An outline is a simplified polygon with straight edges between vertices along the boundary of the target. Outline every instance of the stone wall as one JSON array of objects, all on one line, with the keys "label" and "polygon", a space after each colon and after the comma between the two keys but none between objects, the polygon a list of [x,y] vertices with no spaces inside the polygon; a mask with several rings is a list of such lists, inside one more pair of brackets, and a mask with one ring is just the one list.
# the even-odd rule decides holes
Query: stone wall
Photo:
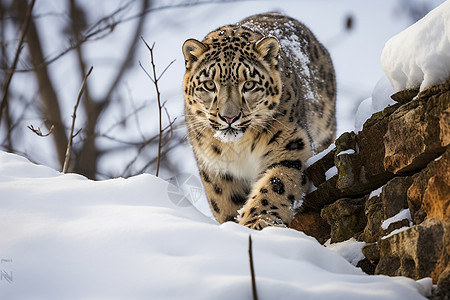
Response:
[{"label": "stone wall", "polygon": [[[353,237],[366,243],[362,250],[366,259],[359,264],[364,271],[371,274],[400,275],[418,279],[429,276],[439,286],[435,297],[449,297],[450,291],[450,217],[450,80],[445,83],[431,88],[418,94],[413,90],[403,91],[392,96],[397,103],[373,115],[358,134],[352,132],[341,135],[335,142],[335,148],[308,168],[306,172],[316,189],[307,195],[302,206],[291,227],[313,236],[322,244],[331,237],[331,242],[340,242]],[[337,174],[326,181],[325,172],[336,166]],[[391,222],[382,223],[392,217]]]}]

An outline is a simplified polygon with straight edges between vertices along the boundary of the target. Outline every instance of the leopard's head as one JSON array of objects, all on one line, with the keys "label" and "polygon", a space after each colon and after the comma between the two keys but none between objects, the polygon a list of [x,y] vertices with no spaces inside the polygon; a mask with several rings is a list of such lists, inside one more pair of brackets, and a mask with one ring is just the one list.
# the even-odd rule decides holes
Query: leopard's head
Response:
[{"label": "leopard's head", "polygon": [[249,127],[256,131],[262,131],[272,119],[280,100],[282,85],[278,68],[278,60],[279,44],[276,38],[259,36],[255,39],[255,33],[243,28],[236,29],[225,27],[209,34],[202,42],[192,39],[187,40],[183,46],[183,52],[186,64],[186,70],[184,81],[185,107],[186,119],[189,129],[199,133],[205,130],[212,130],[215,137],[223,142],[234,142],[242,138]]}]

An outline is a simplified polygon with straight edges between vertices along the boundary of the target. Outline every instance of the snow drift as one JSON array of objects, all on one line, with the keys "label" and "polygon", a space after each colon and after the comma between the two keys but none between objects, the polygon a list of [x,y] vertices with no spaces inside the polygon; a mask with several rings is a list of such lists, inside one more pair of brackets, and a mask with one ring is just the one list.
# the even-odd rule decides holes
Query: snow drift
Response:
[{"label": "snow drift", "polygon": [[389,40],[386,44],[383,50],[381,60],[382,67],[396,91],[412,88],[416,88],[420,87],[421,91],[431,86],[442,83],[450,77],[450,1],[446,1],[417,22]]},{"label": "snow drift", "polygon": [[233,223],[218,224],[200,213],[192,206],[179,206],[168,195],[169,183],[150,175],[142,175],[127,179],[117,179],[95,182],[74,174],[62,174],[46,167],[35,165],[16,155],[0,152],[0,252],[1,262],[0,299],[7,299],[251,299],[251,284],[248,256],[248,235],[252,235],[257,288],[260,299],[425,299],[431,288],[431,280],[414,281],[403,277],[369,276],[353,266],[342,257],[322,246],[312,238],[291,229],[269,228],[257,232]]}]

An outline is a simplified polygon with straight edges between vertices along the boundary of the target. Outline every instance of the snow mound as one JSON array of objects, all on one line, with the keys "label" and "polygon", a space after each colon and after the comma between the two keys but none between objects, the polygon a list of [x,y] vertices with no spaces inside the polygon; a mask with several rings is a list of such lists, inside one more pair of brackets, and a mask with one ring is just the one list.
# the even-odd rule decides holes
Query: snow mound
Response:
[{"label": "snow mound", "polygon": [[361,131],[366,120],[370,118],[374,113],[381,111],[390,105],[392,105],[396,103],[391,99],[391,95],[395,93],[393,88],[387,77],[383,76],[377,83],[375,86],[371,97],[366,99],[360,103],[356,113],[355,120],[355,132]]},{"label": "snow mound", "polygon": [[330,250],[338,253],[342,256],[353,265],[356,266],[358,262],[364,259],[365,257],[361,251],[362,247],[367,243],[363,242],[358,242],[356,239],[352,238],[351,239],[341,242],[331,244],[331,240],[328,240],[324,245]]},{"label": "snow mound", "polygon": [[402,32],[390,39],[386,44],[383,50],[381,60],[382,67],[396,91],[412,88],[416,88],[420,87],[421,91],[433,85],[442,83],[450,77],[450,1],[446,1],[417,22]]},{"label": "snow mound", "polygon": [[1,262],[0,299],[251,299],[251,282],[248,255],[248,236],[252,234],[254,262],[259,299],[425,299],[431,288],[429,281],[414,281],[405,277],[367,276],[339,255],[327,249],[303,233],[288,229],[268,228],[258,232],[233,223],[218,224],[200,213],[192,206],[179,204],[170,197],[169,183],[151,175],[142,175],[127,179],[121,178],[96,182],[71,173],[65,175],[45,167],[35,165],[16,155],[0,152],[0,254]]}]

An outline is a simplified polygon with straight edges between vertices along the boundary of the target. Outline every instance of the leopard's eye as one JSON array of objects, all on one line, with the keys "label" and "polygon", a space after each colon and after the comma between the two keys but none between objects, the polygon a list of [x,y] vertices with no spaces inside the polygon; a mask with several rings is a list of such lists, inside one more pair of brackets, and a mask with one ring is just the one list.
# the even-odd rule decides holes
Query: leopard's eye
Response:
[{"label": "leopard's eye", "polygon": [[244,83],[243,90],[245,92],[246,92],[251,90],[255,88],[256,84],[256,82],[254,81],[247,81]]},{"label": "leopard's eye", "polygon": [[216,86],[213,80],[208,80],[204,82],[203,83],[203,87],[208,91],[215,91]]}]

